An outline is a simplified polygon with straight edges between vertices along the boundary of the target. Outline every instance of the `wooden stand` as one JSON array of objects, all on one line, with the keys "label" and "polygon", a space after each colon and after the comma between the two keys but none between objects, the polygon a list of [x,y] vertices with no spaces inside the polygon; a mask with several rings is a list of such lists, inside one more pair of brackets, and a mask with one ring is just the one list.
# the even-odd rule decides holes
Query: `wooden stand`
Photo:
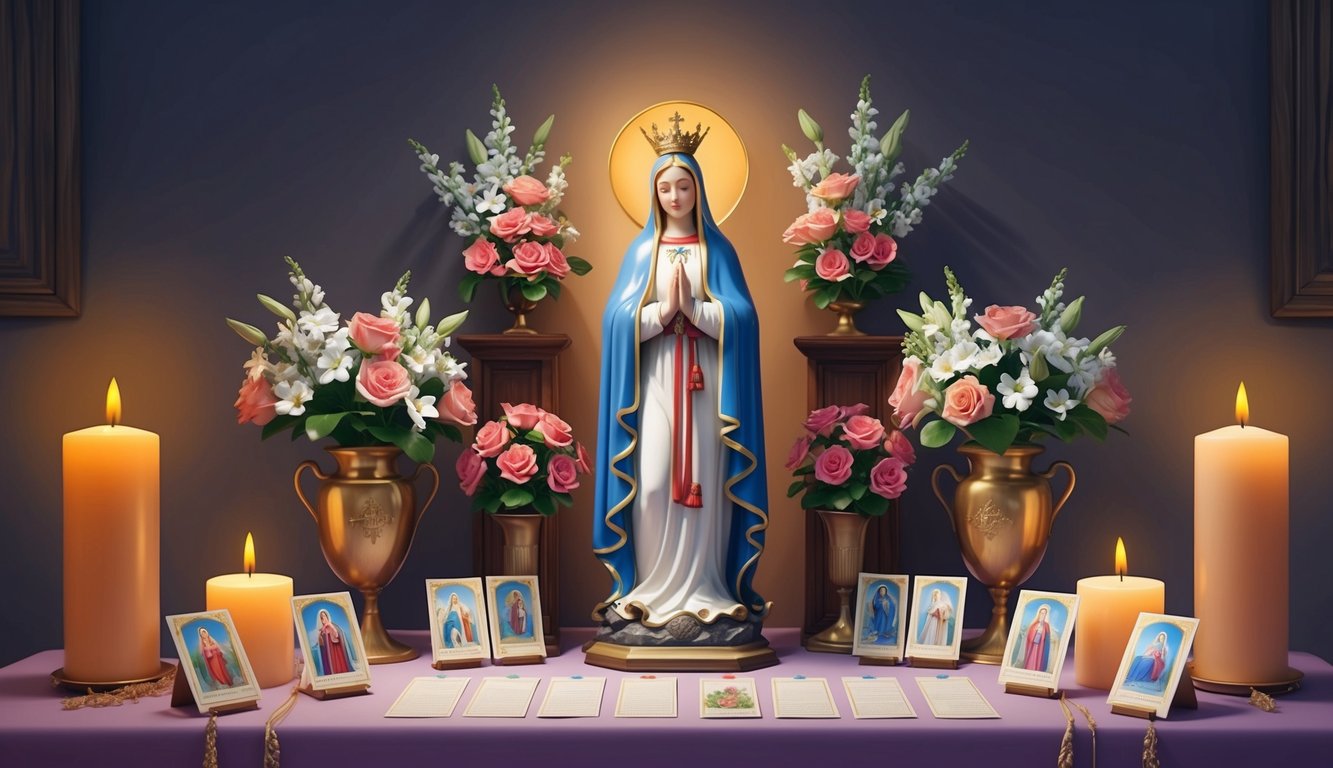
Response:
[{"label": "wooden stand", "polygon": [[[870,406],[869,415],[879,418],[888,428],[892,415],[887,402],[901,370],[901,337],[873,336],[806,336],[794,338],[794,343],[808,360],[807,405],[812,410],[832,404],[851,405],[861,402]],[[810,637],[838,621],[840,604],[836,590],[828,579],[827,548],[823,527],[814,511],[806,513],[805,548],[805,612],[800,641],[804,647]],[[862,571],[878,573],[896,573],[899,568],[899,510],[896,499],[883,517],[871,519],[866,533]]]},{"label": "wooden stand", "polygon": [[515,666],[526,665],[545,664],[546,658],[540,655],[534,654],[534,655],[509,657],[503,658],[495,658],[493,664],[497,666]]},{"label": "wooden stand", "polygon": [[1005,684],[1005,693],[1045,698],[1057,698],[1059,694],[1059,690],[1046,687],[1028,685],[1010,682]]},{"label": "wooden stand", "polygon": [[[1198,709],[1197,695],[1191,679],[1188,675],[1182,675],[1172,700],[1171,707],[1191,709]],[[1157,718],[1156,709],[1145,709],[1123,704],[1112,704],[1111,710],[1113,714],[1132,716],[1150,720]]]},{"label": "wooden stand", "polygon": [[[570,338],[562,334],[487,334],[483,335],[461,335],[456,338],[464,349],[473,356],[471,379],[475,384],[474,397],[480,424],[503,415],[501,403],[530,403],[559,415],[559,354],[570,345]],[[548,655],[559,655],[559,610],[558,515],[545,518],[538,552],[540,600],[545,643]],[[480,576],[501,575],[503,535],[499,525],[482,511],[474,514],[473,537],[474,572]]]},{"label": "wooden stand", "polygon": [[916,657],[908,656],[906,660],[908,666],[923,668],[950,669],[958,669],[958,659],[939,659]]},{"label": "wooden stand", "polygon": [[431,666],[437,670],[448,670],[468,668],[477,668],[482,666],[483,659],[477,658],[471,658],[469,659],[441,660],[433,662]]},{"label": "wooden stand", "polygon": [[899,664],[902,659],[895,657],[869,657],[861,656],[858,661],[859,665],[868,666],[895,666]]},{"label": "wooden stand", "polygon": [[300,692],[318,700],[331,699],[370,694],[369,686],[359,685],[319,690],[314,689],[307,685],[302,685],[297,687]]}]

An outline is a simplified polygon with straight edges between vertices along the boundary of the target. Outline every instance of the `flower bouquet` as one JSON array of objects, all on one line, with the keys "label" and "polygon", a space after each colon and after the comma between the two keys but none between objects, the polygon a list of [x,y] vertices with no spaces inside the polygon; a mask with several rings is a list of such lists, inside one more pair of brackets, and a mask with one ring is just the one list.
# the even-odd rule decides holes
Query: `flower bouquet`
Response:
[{"label": "flower bouquet", "polygon": [[499,281],[501,296],[507,301],[515,289],[530,303],[548,297],[559,298],[562,279],[571,273],[585,275],[592,266],[581,258],[566,255],[562,249],[572,245],[580,234],[558,209],[568,184],[563,171],[572,158],[565,154],[550,170],[544,183],[533,175],[545,157],[545,145],[554,120],[553,114],[538,128],[525,155],[520,157],[509,136],[514,131],[498,88],[493,86],[492,129],[480,140],[470,129],[466,133],[467,152],[475,167],[469,182],[463,164],[452,161],[445,170],[438,167],[439,156],[415,140],[408,140],[421,161],[421,169],[431,181],[442,203],[451,208],[451,228],[469,242],[463,253],[468,273],[459,284],[459,294],[466,303],[471,301],[478,286],[489,277]]},{"label": "flower bouquet", "polygon": [[1109,428],[1127,416],[1132,399],[1120,379],[1110,345],[1120,337],[1126,326],[1113,327],[1091,340],[1073,335],[1082,315],[1083,296],[1066,305],[1062,300],[1066,270],[1061,270],[1044,293],[1036,298],[1037,313],[1020,306],[991,306],[975,318],[977,329],[967,315],[971,303],[950,269],[945,269],[950,305],[921,296],[922,315],[898,311],[910,330],[902,342],[905,357],[902,373],[889,400],[899,424],[922,425],[920,439],[927,448],[944,446],[958,433],[999,455],[1016,443],[1034,443],[1049,434],[1067,442],[1084,433],[1103,440]]},{"label": "flower bouquet", "polygon": [[258,301],[279,318],[276,336],[271,340],[258,328],[229,318],[226,323],[255,348],[245,365],[246,375],[237,399],[238,423],[252,422],[263,427],[263,439],[290,429],[294,439],[303,434],[313,441],[328,436],[341,447],[395,445],[414,461],[427,464],[434,456],[434,440],[442,435],[461,442],[459,427],[476,424],[476,414],[463,365],[446,350],[450,336],[468,316],[466,311],[445,318],[431,326],[429,302],[424,299],[413,317],[408,310],[414,300],[405,295],[411,272],[404,274],[391,291],[382,294],[380,315],[357,312],[345,323],[324,301],[324,290],[305,275],[298,263],[288,257],[291,282],[296,289],[291,308],[261,293]]},{"label": "flower bouquet", "polygon": [[570,492],[579,487],[579,476],[590,472],[589,456],[584,446],[573,439],[571,426],[555,415],[530,404],[511,405],[502,403],[505,415],[498,420],[488,422],[478,429],[472,446],[460,455],[456,467],[462,491],[473,499],[473,507],[494,514],[502,509],[512,510],[530,507],[545,516],[554,515],[559,506],[570,507],[573,502]]},{"label": "flower bouquet", "polygon": [[906,170],[899,157],[910,111],[904,111],[882,137],[875,137],[877,109],[872,106],[868,74],[862,81],[849,132],[851,143],[847,157],[851,174],[832,170],[840,158],[824,145],[822,127],[802,109],[797,114],[804,135],[815,144],[815,151],[802,159],[784,144],[794,184],[805,192],[808,210],[783,232],[783,241],[798,246],[796,264],[785,272],[786,282],[799,280],[803,289],[813,294],[815,304],[821,309],[836,301],[858,301],[900,291],[910,279],[911,273],[897,258],[897,238],[906,237],[922,220],[923,211],[942,183],[950,180],[969,144],[965,142],[935,168],[927,168],[911,183],[903,182],[895,193],[894,180]]},{"label": "flower bouquet", "polygon": [[804,423],[806,433],[793,444],[786,466],[797,478],[788,489],[788,498],[804,492],[801,503],[803,509],[826,509],[855,512],[865,516],[882,516],[888,509],[890,500],[898,498],[907,488],[907,469],[915,462],[915,448],[900,430],[887,430],[880,420],[868,415],[869,407],[862,402],[852,406],[831,405],[811,412]]}]

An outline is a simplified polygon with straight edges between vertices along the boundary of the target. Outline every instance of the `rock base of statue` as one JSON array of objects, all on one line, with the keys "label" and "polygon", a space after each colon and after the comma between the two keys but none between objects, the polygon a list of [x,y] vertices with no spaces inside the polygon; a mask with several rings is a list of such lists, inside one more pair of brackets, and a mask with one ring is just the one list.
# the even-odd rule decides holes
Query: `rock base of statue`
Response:
[{"label": "rock base of statue", "polygon": [[607,618],[595,638],[583,647],[586,664],[624,671],[684,672],[747,671],[776,665],[779,658],[762,635],[762,620],[739,621],[725,616],[708,625],[688,616],[680,616],[661,627],[649,627],[638,621],[623,619],[608,610]]}]

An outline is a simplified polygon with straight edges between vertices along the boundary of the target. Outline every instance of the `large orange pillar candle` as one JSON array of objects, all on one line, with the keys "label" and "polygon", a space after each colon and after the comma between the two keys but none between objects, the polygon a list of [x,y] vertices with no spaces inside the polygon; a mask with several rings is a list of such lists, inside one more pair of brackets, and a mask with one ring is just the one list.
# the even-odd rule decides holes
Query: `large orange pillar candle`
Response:
[{"label": "large orange pillar candle", "polygon": [[1075,679],[1078,684],[1085,687],[1106,690],[1110,689],[1135,623],[1140,612],[1162,613],[1164,609],[1164,583],[1156,579],[1126,576],[1127,560],[1122,540],[1118,538],[1116,553],[1116,575],[1089,577],[1077,581],[1079,608],[1075,626]]},{"label": "large orange pillar candle", "polygon": [[118,387],[113,378],[107,393],[107,424],[64,434],[62,449],[63,489],[63,527],[64,677],[69,680],[92,683],[123,682],[153,677],[160,671],[160,502],[159,435],[119,424],[121,407]]},{"label": "large orange pillar candle", "polygon": [[1287,436],[1247,425],[1248,406],[1243,383],[1238,391],[1236,413],[1238,423],[1195,437],[1195,469],[1194,610],[1200,624],[1194,642],[1195,676],[1208,681],[1260,684],[1288,678],[1289,516],[1289,449]]},{"label": "large orange pillar candle", "polygon": [[254,572],[255,560],[252,535],[247,534],[244,559],[245,573],[224,575],[211,578],[206,582],[206,610],[228,609],[260,687],[266,688],[286,683],[294,677],[294,635],[291,602],[293,595],[293,580],[288,576]]}]

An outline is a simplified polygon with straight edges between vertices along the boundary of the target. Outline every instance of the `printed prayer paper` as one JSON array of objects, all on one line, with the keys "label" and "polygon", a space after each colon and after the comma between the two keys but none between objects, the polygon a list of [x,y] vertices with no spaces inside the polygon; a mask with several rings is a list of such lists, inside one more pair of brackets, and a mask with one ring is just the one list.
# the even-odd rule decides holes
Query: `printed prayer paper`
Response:
[{"label": "printed prayer paper", "polygon": [[621,681],[615,716],[619,718],[677,718],[677,681],[675,677],[658,678],[654,677],[641,677],[639,678],[626,678]]},{"label": "printed prayer paper", "polygon": [[399,718],[444,718],[451,717],[464,691],[470,682],[468,677],[418,677],[411,680],[384,716]]},{"label": "printed prayer paper", "polygon": [[605,682],[605,678],[554,678],[550,681],[537,717],[552,718],[599,717]]},{"label": "printed prayer paper", "polygon": [[772,678],[772,688],[774,703],[774,713],[776,718],[840,718],[839,713],[834,702],[826,678]]},{"label": "printed prayer paper", "polygon": [[1000,718],[999,714],[980,692],[969,677],[917,677],[917,683],[933,714],[938,719],[983,719]]},{"label": "printed prayer paper", "polygon": [[488,717],[521,718],[525,717],[540,680],[535,677],[504,678],[499,677],[488,677],[483,680],[464,713],[464,717]]},{"label": "printed prayer paper", "polygon": [[732,676],[724,678],[706,678],[700,680],[700,718],[758,718],[762,716],[758,699],[756,686],[754,678],[739,678]]},{"label": "printed prayer paper", "polygon": [[899,680],[892,678],[843,677],[842,679],[855,719],[917,718],[915,710],[907,699]]}]

